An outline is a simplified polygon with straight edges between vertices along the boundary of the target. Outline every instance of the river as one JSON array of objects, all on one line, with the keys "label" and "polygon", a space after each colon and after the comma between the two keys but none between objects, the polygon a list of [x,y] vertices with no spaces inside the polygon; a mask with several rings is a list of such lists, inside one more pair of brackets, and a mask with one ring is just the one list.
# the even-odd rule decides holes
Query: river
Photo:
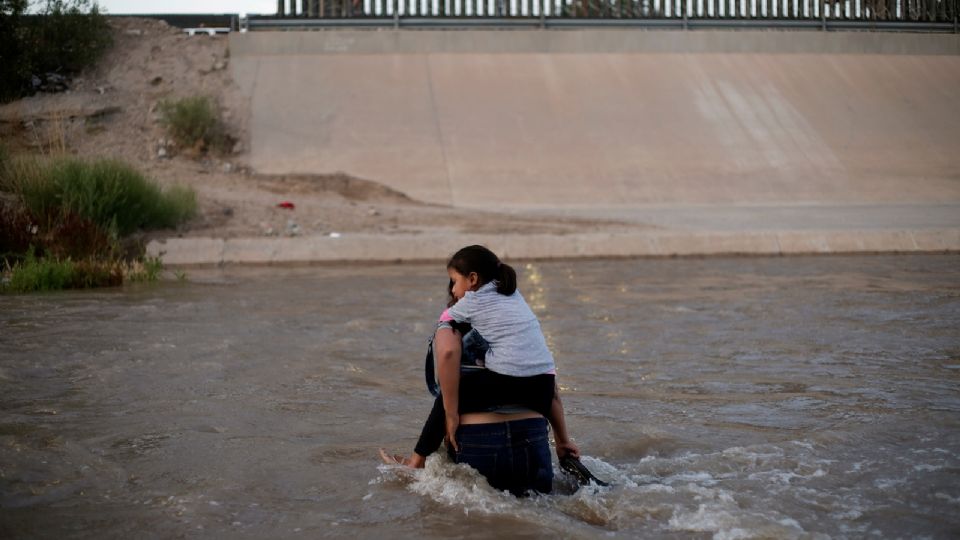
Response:
[{"label": "river", "polygon": [[569,427],[593,471],[614,485],[574,490],[571,480],[558,474],[554,495],[519,499],[494,491],[470,470],[434,455],[423,472],[410,473],[378,464],[377,446],[408,452],[432,403],[421,379],[424,347],[445,299],[446,274],[442,264],[192,269],[185,280],[101,290],[0,297],[0,537],[9,538],[384,538],[546,538],[767,538],[958,537],[960,521],[960,256],[907,256],[597,260],[518,263],[520,288],[539,317],[557,362]]}]

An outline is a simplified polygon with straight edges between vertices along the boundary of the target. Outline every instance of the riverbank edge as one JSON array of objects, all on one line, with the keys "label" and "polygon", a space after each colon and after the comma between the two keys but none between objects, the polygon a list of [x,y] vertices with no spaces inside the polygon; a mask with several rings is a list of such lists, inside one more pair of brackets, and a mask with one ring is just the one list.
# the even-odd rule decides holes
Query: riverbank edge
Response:
[{"label": "riverbank edge", "polygon": [[834,254],[960,253],[960,228],[893,230],[874,231],[840,230],[742,232],[708,232],[692,231],[554,234],[491,234],[479,235],[452,233],[395,234],[347,233],[337,236],[226,238],[193,237],[160,239],[149,242],[146,249],[148,256],[160,258],[166,266],[253,265],[296,263],[377,262],[416,262],[443,261],[459,248],[471,244],[484,244],[507,259],[564,259],[622,257],[768,256]]}]

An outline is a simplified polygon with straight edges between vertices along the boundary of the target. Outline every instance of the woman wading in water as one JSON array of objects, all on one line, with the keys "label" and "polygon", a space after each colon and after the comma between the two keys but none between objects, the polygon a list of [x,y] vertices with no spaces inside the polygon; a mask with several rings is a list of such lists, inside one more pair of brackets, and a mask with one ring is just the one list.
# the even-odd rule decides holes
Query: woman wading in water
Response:
[{"label": "woman wading in water", "polygon": [[[426,422],[414,451],[410,457],[390,456],[381,448],[381,455],[385,462],[423,468],[427,456],[437,450],[445,438],[452,460],[473,466],[496,488],[520,495],[532,490],[542,493],[551,492],[553,474],[547,430],[548,421],[553,428],[557,455],[562,460],[579,457],[579,450],[568,435],[555,376],[555,365],[536,317],[517,288],[515,271],[484,246],[473,245],[463,248],[453,255],[447,265],[450,282],[451,305],[441,315],[433,343],[441,391]],[[475,369],[461,375],[461,338],[471,326],[488,345],[483,362],[485,369]]]}]

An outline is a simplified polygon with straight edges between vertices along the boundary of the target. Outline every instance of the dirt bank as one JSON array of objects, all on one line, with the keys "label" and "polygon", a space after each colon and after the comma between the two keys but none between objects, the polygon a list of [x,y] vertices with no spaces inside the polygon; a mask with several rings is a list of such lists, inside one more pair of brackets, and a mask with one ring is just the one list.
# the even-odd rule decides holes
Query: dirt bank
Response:
[{"label": "dirt bank", "polygon": [[[247,166],[249,106],[230,77],[228,41],[225,36],[189,36],[164,22],[149,19],[123,18],[111,19],[116,42],[98,65],[74,80],[68,93],[40,94],[0,107],[0,137],[15,151],[50,153],[62,151],[81,156],[117,158],[131,163],[162,184],[187,184],[198,192],[200,211],[197,217],[177,231],[160,231],[159,236],[198,236],[223,238],[328,234],[334,232],[401,233],[444,232],[506,233],[510,232],[563,234],[591,230],[638,230],[636,224],[571,218],[529,217],[491,212],[465,211],[446,206],[422,203],[367,179],[353,178],[348,171],[332,175],[304,175],[272,176],[258,174]],[[205,94],[217,100],[230,133],[238,141],[229,155],[198,158],[176,150],[167,139],[157,111],[161,100]],[[292,209],[277,206],[285,201],[293,203]]]}]

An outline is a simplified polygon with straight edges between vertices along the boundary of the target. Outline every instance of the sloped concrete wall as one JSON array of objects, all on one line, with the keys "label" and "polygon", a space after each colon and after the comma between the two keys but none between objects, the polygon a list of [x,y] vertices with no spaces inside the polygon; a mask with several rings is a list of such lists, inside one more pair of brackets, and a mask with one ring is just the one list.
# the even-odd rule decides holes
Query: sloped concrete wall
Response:
[{"label": "sloped concrete wall", "polygon": [[351,31],[246,33],[230,36],[233,73],[252,102],[251,166],[263,173],[319,173],[341,171],[386,184],[421,200],[470,207],[517,208],[598,205],[941,202],[960,200],[960,36],[860,33],[764,32],[659,32],[611,31]]}]

